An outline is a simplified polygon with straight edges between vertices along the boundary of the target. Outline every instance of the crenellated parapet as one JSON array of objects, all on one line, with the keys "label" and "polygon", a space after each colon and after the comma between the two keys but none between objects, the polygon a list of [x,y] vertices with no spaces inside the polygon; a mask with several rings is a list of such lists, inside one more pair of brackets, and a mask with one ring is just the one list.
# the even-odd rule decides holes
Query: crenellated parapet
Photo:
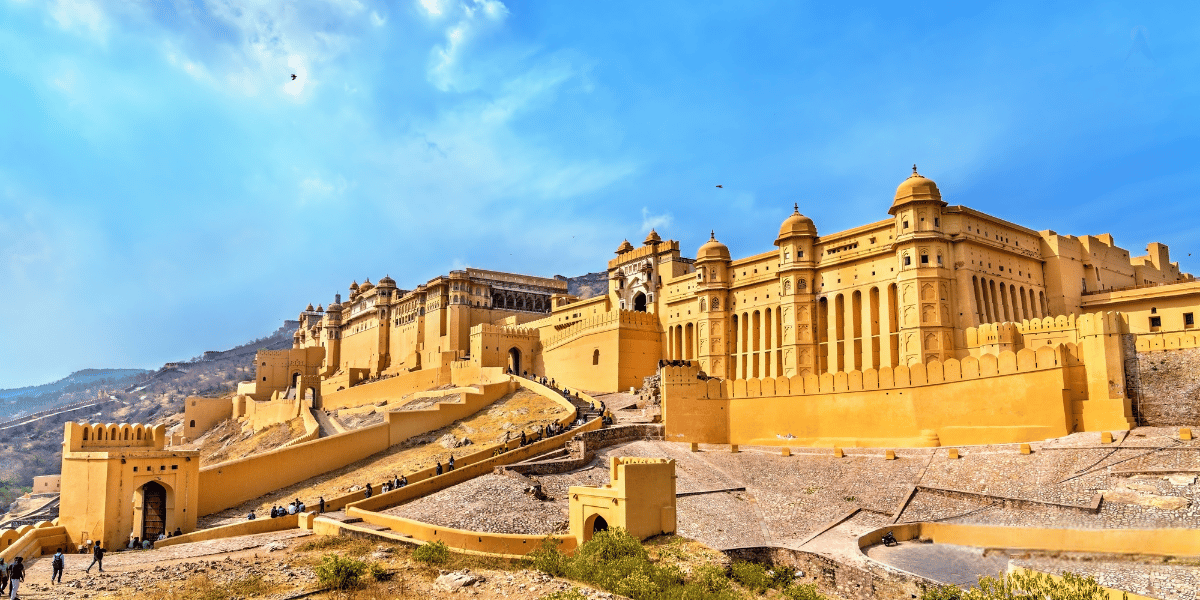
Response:
[{"label": "crenellated parapet", "polygon": [[986,354],[978,358],[970,357],[903,366],[789,377],[716,380],[699,380],[699,366],[663,367],[660,375],[663,386],[702,384],[707,398],[751,398],[775,396],[798,396],[880,390],[902,390],[906,388],[934,385],[1063,368],[1068,365],[1072,348],[1061,346],[1047,346],[1034,350],[1026,348],[1016,352],[1002,352],[998,355]]},{"label": "crenellated parapet", "polygon": [[543,346],[546,351],[552,350],[570,342],[584,335],[600,330],[611,328],[615,325],[624,328],[640,329],[657,331],[661,328],[657,315],[638,311],[619,310],[606,312],[599,315],[583,319],[543,340]]},{"label": "crenellated parapet", "polygon": [[64,451],[71,452],[110,451],[131,448],[151,450],[163,450],[167,444],[166,425],[122,424],[93,424],[79,421],[79,423],[65,423],[64,442]]}]

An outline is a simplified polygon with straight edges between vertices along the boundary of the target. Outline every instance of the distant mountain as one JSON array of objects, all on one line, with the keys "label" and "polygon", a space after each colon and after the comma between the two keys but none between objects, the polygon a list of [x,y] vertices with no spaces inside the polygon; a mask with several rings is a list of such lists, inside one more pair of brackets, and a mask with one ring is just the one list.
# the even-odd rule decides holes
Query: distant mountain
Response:
[{"label": "distant mountain", "polygon": [[152,371],[141,369],[83,369],[54,382],[35,386],[0,390],[0,420],[7,420],[21,415],[44,410],[60,405],[78,402],[96,397],[97,391],[102,388],[113,389],[121,389],[133,385],[147,377]]},{"label": "distant mountain", "polygon": [[271,334],[226,350],[206,352],[189,360],[167,363],[155,372],[138,369],[87,369],[50,384],[10,390],[0,390],[0,455],[0,506],[27,490],[34,475],[60,472],[63,422],[86,421],[102,423],[165,423],[169,426],[180,421],[185,398],[191,394],[218,397],[234,393],[238,382],[254,378],[254,355],[259,350],[290,349],[298,321],[285,321],[281,327]]},{"label": "distant mountain", "polygon": [[606,294],[608,290],[607,272],[598,272],[594,273],[590,273],[580,276],[568,278],[568,293],[576,296],[581,299],[586,299],[600,295]]}]

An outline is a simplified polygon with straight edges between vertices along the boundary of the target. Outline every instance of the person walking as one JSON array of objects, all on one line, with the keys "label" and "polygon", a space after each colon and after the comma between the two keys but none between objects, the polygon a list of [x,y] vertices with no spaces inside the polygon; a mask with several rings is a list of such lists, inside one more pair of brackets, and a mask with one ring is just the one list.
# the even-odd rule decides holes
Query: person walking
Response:
[{"label": "person walking", "polygon": [[368,482],[365,487],[365,498],[369,498],[371,497],[373,492],[371,483]]},{"label": "person walking", "polygon": [[453,471],[455,467],[455,460],[453,456],[454,455],[450,455],[448,461],[448,469],[449,471]]},{"label": "person walking", "polygon": [[61,580],[65,564],[65,558],[63,554],[62,548],[58,548],[52,559],[52,570],[51,583],[61,583]]},{"label": "person walking", "polygon": [[25,576],[25,571],[22,557],[18,556],[8,568],[10,591],[10,600],[18,600],[18,584],[24,582]]},{"label": "person walking", "polygon": [[8,571],[8,565],[4,562],[3,558],[0,558],[0,597],[4,594],[9,584]]},{"label": "person walking", "polygon": [[321,497],[320,495],[319,502],[319,512],[324,514],[326,505],[325,500],[322,495]]},{"label": "person walking", "polygon": [[[94,546],[93,551],[93,562],[85,569],[85,573],[90,573],[90,569],[93,566],[98,566],[99,572],[103,573],[102,561],[105,551],[102,547],[101,543],[97,541]],[[143,540],[143,548],[147,548],[148,540]],[[16,598],[15,594],[11,597]],[[10,579],[12,578],[10,573]]]}]

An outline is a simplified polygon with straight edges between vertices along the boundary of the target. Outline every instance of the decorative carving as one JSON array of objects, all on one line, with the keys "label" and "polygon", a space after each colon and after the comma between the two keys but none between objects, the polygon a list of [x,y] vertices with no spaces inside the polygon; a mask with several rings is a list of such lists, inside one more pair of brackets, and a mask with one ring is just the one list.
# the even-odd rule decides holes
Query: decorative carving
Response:
[{"label": "decorative carving", "polygon": [[922,300],[929,301],[934,299],[935,292],[933,284],[929,283],[922,284],[921,294]]},{"label": "decorative carving", "polygon": [[913,304],[916,300],[915,295],[914,285],[910,283],[904,285],[902,292],[902,300],[904,304],[909,305]]}]

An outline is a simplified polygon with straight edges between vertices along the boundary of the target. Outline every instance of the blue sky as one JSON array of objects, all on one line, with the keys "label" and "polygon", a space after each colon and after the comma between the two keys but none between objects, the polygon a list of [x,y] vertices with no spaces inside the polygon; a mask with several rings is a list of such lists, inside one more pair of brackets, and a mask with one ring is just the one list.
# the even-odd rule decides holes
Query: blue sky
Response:
[{"label": "blue sky", "polygon": [[656,2],[530,2],[480,0],[241,2],[0,1],[0,296],[8,311],[0,354],[0,388],[36,384],[84,367],[153,367],[265,335],[309,303],[326,303],[352,281],[389,274],[407,289],[449,269],[471,266],[549,276],[599,271],[624,237],[638,244],[650,227],[681,242],[690,256],[713,228],[737,257],[765,251],[795,201],[827,233],[884,218],[895,188],[915,162],[953,204],[964,204],[1033,228],[1076,234],[1109,232],[1137,254],[1151,241],[1163,241],[1187,271],[1200,270],[1200,5],[1189,2],[1006,3]]}]

